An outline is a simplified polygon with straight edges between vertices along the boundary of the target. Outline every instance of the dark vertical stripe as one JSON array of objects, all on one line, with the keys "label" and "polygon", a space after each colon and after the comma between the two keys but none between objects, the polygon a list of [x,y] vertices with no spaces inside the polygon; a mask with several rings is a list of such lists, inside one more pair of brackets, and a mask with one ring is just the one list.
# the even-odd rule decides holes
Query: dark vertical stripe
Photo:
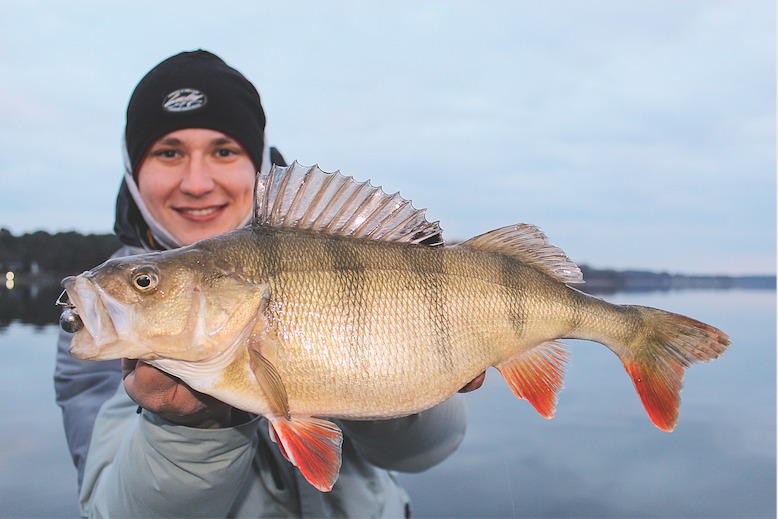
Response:
[{"label": "dark vertical stripe", "polygon": [[446,280],[447,272],[443,248],[427,248],[423,246],[412,245],[402,249],[404,258],[411,274],[415,281],[415,286],[428,312],[428,318],[432,328],[430,332],[434,340],[434,344],[441,369],[448,373],[454,371],[455,367],[454,353],[452,348],[451,325],[449,317],[449,301]]},{"label": "dark vertical stripe", "polygon": [[280,247],[280,239],[279,232],[265,227],[257,227],[253,228],[254,235],[259,247],[257,251],[258,255],[256,260],[259,267],[258,274],[271,278],[276,277],[281,271],[282,267]]},{"label": "dark vertical stripe", "polygon": [[353,242],[347,239],[336,238],[322,241],[324,255],[329,264],[333,281],[335,294],[334,300],[335,308],[339,310],[348,309],[348,313],[336,310],[336,314],[345,316],[345,324],[349,326],[350,336],[348,347],[352,357],[356,359],[365,359],[363,341],[370,335],[369,313],[365,311],[366,305],[370,304],[368,299],[370,291],[365,274],[365,266]]},{"label": "dark vertical stripe", "polygon": [[[506,305],[507,316],[515,332],[517,337],[521,337],[524,332],[526,321],[525,303],[521,297],[510,297],[509,295]],[[509,256],[501,255],[499,257],[499,280],[500,284],[509,290],[517,285],[517,277],[520,275],[517,262]]]}]

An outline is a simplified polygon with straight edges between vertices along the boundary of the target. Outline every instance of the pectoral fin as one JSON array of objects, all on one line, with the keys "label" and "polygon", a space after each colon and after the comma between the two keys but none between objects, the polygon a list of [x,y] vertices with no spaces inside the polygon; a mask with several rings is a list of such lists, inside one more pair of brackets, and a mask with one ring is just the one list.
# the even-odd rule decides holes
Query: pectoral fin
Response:
[{"label": "pectoral fin", "polygon": [[548,419],[553,418],[556,408],[557,394],[563,387],[563,381],[566,367],[570,354],[566,345],[556,341],[550,341],[541,344],[496,366],[516,397],[528,400],[541,415]]},{"label": "pectoral fin", "polygon": [[251,369],[270,405],[271,413],[268,417],[271,438],[276,442],[285,458],[300,470],[303,476],[318,490],[326,492],[331,490],[338,477],[341,464],[341,450],[343,438],[341,431],[335,424],[326,420],[310,417],[291,417],[287,392],[280,374],[275,367],[260,351],[259,339],[255,336],[251,341],[248,349]]},{"label": "pectoral fin", "polygon": [[322,419],[308,417],[287,419],[282,417],[269,417],[271,435],[275,437],[281,451],[288,461],[298,468],[307,481],[320,491],[327,492],[331,490],[338,477],[341,464],[341,450],[343,438],[341,430],[333,423]]},{"label": "pectoral fin", "polygon": [[273,413],[282,415],[288,419],[290,418],[290,411],[286,389],[279,373],[273,364],[260,353],[252,341],[249,348],[250,367],[257,381],[268,400]]}]

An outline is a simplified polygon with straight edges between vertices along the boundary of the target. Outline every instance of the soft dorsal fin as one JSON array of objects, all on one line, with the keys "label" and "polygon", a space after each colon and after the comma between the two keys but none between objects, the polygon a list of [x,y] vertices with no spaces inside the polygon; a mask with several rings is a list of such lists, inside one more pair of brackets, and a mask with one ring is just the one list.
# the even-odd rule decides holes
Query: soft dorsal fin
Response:
[{"label": "soft dorsal fin", "polygon": [[325,232],[332,234],[406,243],[418,243],[443,233],[438,222],[427,222],[424,211],[415,209],[409,200],[404,199],[397,193],[390,195],[366,182],[358,183],[353,178],[344,176],[338,171],[331,173],[324,172],[318,166],[304,167],[295,161],[291,166],[283,167],[274,165],[268,174],[258,174],[255,190],[254,224],[281,227],[290,227]]},{"label": "soft dorsal fin", "polygon": [[467,240],[460,245],[471,249],[499,253],[513,257],[543,272],[564,283],[583,283],[583,276],[579,267],[568,258],[562,250],[548,243],[547,237],[535,226],[527,224],[518,224],[497,229]]}]

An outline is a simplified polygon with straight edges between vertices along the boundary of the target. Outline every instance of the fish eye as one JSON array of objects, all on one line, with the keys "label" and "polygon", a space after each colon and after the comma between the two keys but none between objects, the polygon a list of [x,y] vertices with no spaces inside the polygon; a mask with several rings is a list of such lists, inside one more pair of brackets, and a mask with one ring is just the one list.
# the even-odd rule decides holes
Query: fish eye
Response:
[{"label": "fish eye", "polygon": [[155,289],[159,281],[159,275],[155,268],[150,266],[140,267],[133,272],[131,279],[133,286],[140,291],[145,292]]}]

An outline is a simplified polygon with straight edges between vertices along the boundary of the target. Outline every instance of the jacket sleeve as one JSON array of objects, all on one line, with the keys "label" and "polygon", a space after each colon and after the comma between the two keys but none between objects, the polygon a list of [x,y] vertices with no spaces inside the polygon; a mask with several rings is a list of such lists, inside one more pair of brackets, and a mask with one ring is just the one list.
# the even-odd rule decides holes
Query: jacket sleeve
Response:
[{"label": "jacket sleeve", "polygon": [[105,361],[84,361],[73,358],[68,352],[73,335],[60,330],[58,342],[54,380],[56,400],[62,411],[63,423],[67,441],[72,458],[78,472],[78,483],[80,487],[83,478],[84,466],[96,416],[103,403],[111,397],[122,380],[119,360]]},{"label": "jacket sleeve", "polygon": [[136,404],[129,398],[121,385],[115,395],[103,405],[95,423],[80,496],[82,517],[225,517],[232,507],[249,474],[258,443],[257,426],[259,418],[229,429],[196,429],[173,424],[150,412],[136,413]]},{"label": "jacket sleeve", "polygon": [[369,462],[384,469],[406,472],[421,472],[439,463],[452,454],[463,440],[466,427],[466,414],[462,395],[457,394],[439,405],[426,411],[406,417],[391,420],[371,421],[338,421],[344,432],[353,443],[356,450]]},{"label": "jacket sleeve", "polygon": [[[94,422],[100,408],[115,392],[121,380],[121,360],[97,361],[87,361],[75,359],[68,353],[73,335],[60,330],[58,339],[54,380],[56,401],[62,411],[65,433],[71,455],[78,472],[79,489],[83,478],[84,467]],[[121,247],[112,257],[125,256],[142,252],[141,248]]]}]

